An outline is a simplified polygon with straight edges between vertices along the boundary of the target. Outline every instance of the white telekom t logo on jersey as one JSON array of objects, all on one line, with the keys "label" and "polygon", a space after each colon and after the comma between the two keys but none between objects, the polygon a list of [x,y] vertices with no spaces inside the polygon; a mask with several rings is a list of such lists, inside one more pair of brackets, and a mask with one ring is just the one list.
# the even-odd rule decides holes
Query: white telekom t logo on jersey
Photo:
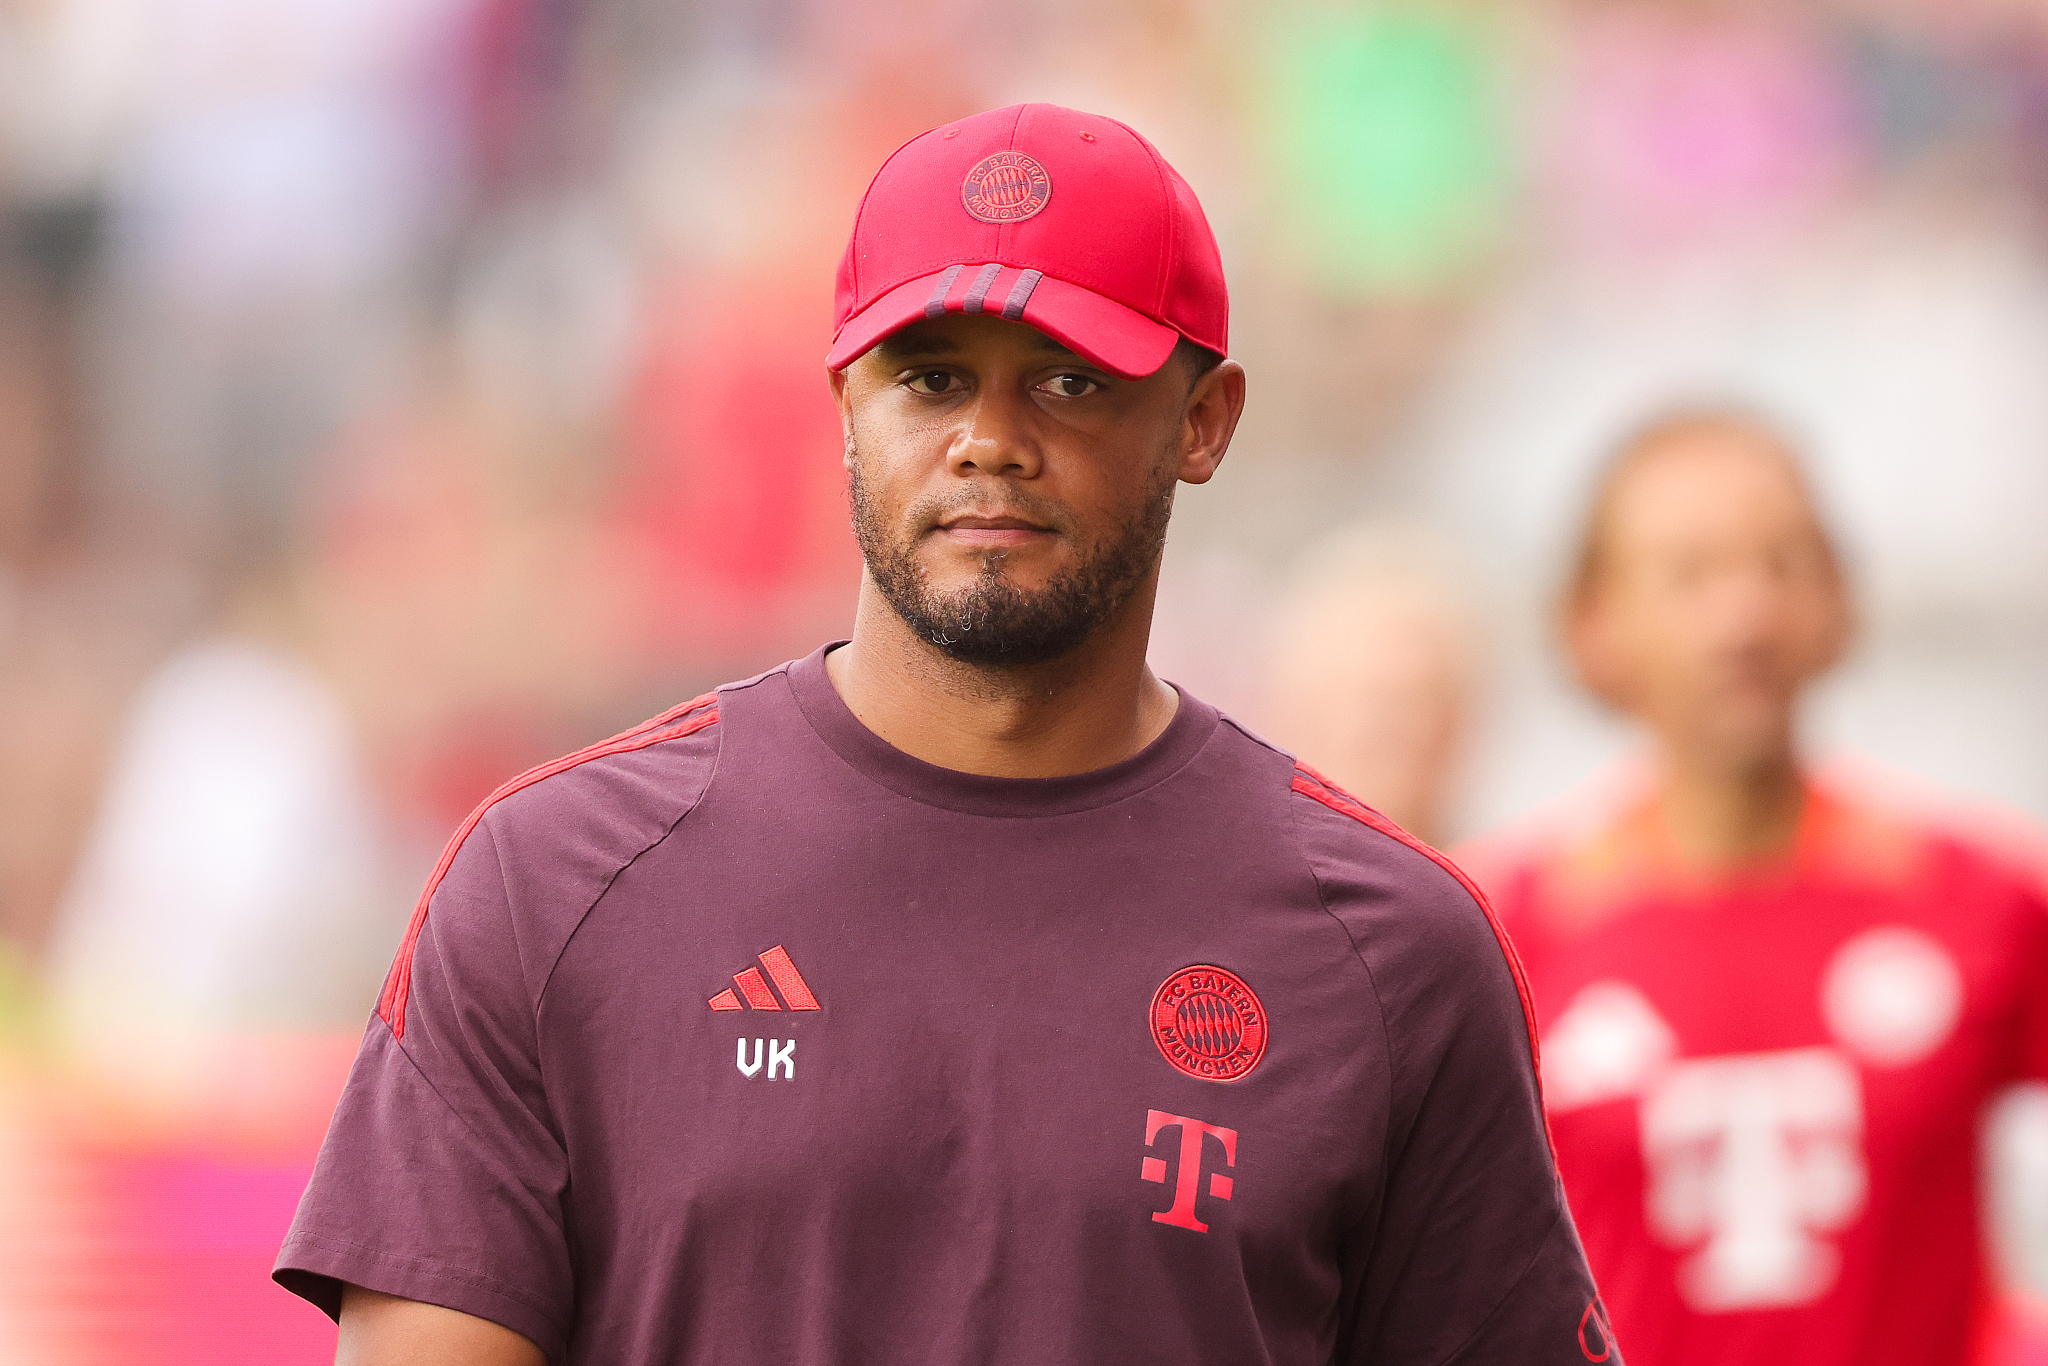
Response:
[{"label": "white telekom t logo on jersey", "polygon": [[1839,1046],[1680,1060],[1677,1037],[1638,989],[1611,979],[1584,987],[1554,1022],[1543,1044],[1547,1099],[1553,1114],[1630,1097],[1638,1099],[1648,1227],[1661,1242],[1693,1252],[1679,1266],[1680,1293],[1700,1313],[1779,1307],[1812,1302],[1834,1284],[1840,1257],[1829,1235],[1848,1227],[1862,1213],[1867,1193],[1861,1078],[1856,1065],[1907,1066],[1935,1051],[1952,1031],[1962,1005],[1961,973],[1940,943],[1919,930],[1888,926],[1860,933],[1838,948],[1821,980],[1822,1011]]}]

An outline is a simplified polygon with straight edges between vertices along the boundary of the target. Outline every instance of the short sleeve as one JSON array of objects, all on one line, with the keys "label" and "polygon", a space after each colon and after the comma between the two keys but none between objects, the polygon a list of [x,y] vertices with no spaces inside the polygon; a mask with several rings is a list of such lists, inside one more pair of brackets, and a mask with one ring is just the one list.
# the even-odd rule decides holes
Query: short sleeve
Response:
[{"label": "short sleeve", "polygon": [[552,1361],[564,1352],[574,1295],[564,1212],[568,1165],[560,1131],[549,1113],[538,1068],[534,997],[521,959],[495,844],[486,821],[464,840],[432,895],[412,955],[409,998],[401,1016],[402,1038],[381,1017],[373,1018],[274,1273],[280,1284],[338,1316],[343,1283],[447,1307],[502,1324],[534,1341]]},{"label": "short sleeve", "polygon": [[1347,1256],[1355,1297],[1355,1316],[1345,1363],[1411,1366],[1534,1366],[1541,1363],[1619,1362],[1555,1171],[1522,1042],[1499,1000],[1499,982],[1470,993],[1448,974],[1433,985],[1443,1005],[1426,1007],[1446,1032],[1410,1059],[1411,1120],[1391,1146],[1385,1189],[1376,1217],[1353,1233]]},{"label": "short sleeve", "polygon": [[1376,1204],[1346,1235],[1343,1322],[1337,1361],[1366,1366],[1568,1366],[1619,1362],[1558,1179],[1540,1104],[1529,1023],[1505,940],[1473,893],[1440,856],[1409,843],[1389,826],[1347,831],[1317,811],[1304,820],[1304,837],[1325,905],[1346,928],[1373,982],[1393,1071],[1382,1185]]}]

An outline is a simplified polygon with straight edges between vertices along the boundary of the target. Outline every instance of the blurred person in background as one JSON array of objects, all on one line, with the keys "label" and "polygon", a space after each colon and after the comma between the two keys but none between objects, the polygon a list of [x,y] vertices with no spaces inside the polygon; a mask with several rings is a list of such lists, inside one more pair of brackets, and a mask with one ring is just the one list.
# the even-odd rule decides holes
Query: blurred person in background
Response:
[{"label": "blurred person in background", "polygon": [[462,825],[420,901],[275,1274],[339,1320],[344,1362],[1029,1362],[1554,1363],[1615,1359],[1544,1139],[1528,1021],[1506,947],[1462,873],[1145,666],[1151,612],[1176,485],[1212,479],[1243,411],[1245,371],[1227,358],[1228,303],[1219,252],[1193,191],[1137,133],[1109,118],[1033,103],[932,128],[890,156],[862,201],[841,271],[830,367],[864,572],[852,635],[507,783]]},{"label": "blurred person in background", "polygon": [[353,1024],[400,927],[389,914],[393,858],[350,716],[287,624],[294,611],[278,571],[246,574],[223,618],[172,653],[146,681],[120,726],[102,802],[71,877],[54,931],[46,974],[53,1024],[74,1059],[145,1128],[212,1126],[208,1137],[225,1141],[224,1097],[254,1106],[273,1079],[258,1076],[240,1039],[329,1038]]},{"label": "blurred person in background", "polygon": [[1475,650],[1473,625],[1458,576],[1443,545],[1420,528],[1375,524],[1342,531],[1309,550],[1297,565],[1276,613],[1275,641],[1267,656],[1266,719],[1274,740],[1299,753],[1333,781],[1431,845],[1446,841],[1453,784],[1471,712]]},{"label": "blurred person in background", "polygon": [[1627,442],[1599,480],[1565,607],[1565,640],[1584,686],[1643,725],[1653,742],[1645,771],[1593,820],[1503,837],[1469,855],[1522,951],[1542,1028],[1546,1096],[1567,1191],[1617,1326],[1636,1362],[1656,1366],[1888,1366],[1966,1361],[1989,1299],[1980,1205],[1980,1121],[2009,1084],[2048,1073],[2048,915],[2034,878],[1947,823],[1833,784],[1811,770],[1799,742],[1800,701],[1843,653],[1853,620],[1843,569],[1785,434],[1745,412],[1701,408],[1658,419]]}]

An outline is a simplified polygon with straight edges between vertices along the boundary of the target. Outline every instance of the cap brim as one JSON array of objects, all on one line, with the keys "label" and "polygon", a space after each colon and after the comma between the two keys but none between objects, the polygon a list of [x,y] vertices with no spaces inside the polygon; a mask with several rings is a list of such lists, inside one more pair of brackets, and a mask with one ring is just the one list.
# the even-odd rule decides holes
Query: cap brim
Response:
[{"label": "cap brim", "polygon": [[[1084,288],[1046,275],[1039,280],[1016,320],[1033,327],[1094,364],[1126,379],[1140,379],[1159,371],[1171,354],[1181,335],[1175,329]],[[847,321],[840,329],[826,360],[829,369],[842,369],[893,333],[930,316],[947,317],[947,311],[932,314],[927,311],[937,285],[947,272],[939,270],[894,288]],[[998,306],[986,309],[990,316],[1005,317]]]}]

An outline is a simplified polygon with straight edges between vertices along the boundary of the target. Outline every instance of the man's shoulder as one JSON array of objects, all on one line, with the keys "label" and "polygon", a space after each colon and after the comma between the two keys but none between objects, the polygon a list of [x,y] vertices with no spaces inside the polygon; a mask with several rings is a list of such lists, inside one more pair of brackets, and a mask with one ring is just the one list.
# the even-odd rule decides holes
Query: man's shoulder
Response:
[{"label": "man's shoulder", "polygon": [[1485,1015],[1536,1056],[1536,1040],[1529,992],[1518,956],[1482,889],[1456,863],[1306,765],[1297,763],[1290,784],[1304,852],[1326,909],[1346,930],[1358,955],[1371,971],[1387,1029],[1397,1039],[1442,1041],[1455,1032],[1444,1013],[1468,1020]]},{"label": "man's shoulder", "polygon": [[1407,914],[1483,915],[1484,896],[1459,865],[1311,767],[1296,760],[1289,775],[1292,811],[1304,854],[1320,882],[1347,886],[1399,904]]},{"label": "man's shoulder", "polygon": [[529,992],[536,996],[556,952],[620,868],[664,836],[700,799],[715,769],[718,751],[719,693],[708,693],[669,709],[630,729],[528,771],[501,786],[478,806],[450,838],[418,901],[378,1003],[378,1013],[402,1041],[422,937],[433,938],[444,972],[458,958],[474,968],[510,955]]},{"label": "man's shoulder", "polygon": [[1452,860],[1434,849],[1294,755],[1265,740],[1228,715],[1220,714],[1216,734],[1232,761],[1220,777],[1232,784],[1237,800],[1271,797],[1281,804],[1292,848],[1324,887],[1327,902],[1332,886],[1370,887],[1401,902],[1410,913],[1426,913],[1435,906],[1459,915],[1478,909],[1479,890]]},{"label": "man's shoulder", "polygon": [[729,747],[730,713],[747,706],[762,689],[786,683],[787,663],[694,697],[624,731],[539,766],[505,783],[475,810],[450,841],[443,865],[480,830],[510,871],[554,877],[565,865],[608,876],[666,836],[703,800]]},{"label": "man's shoulder", "polygon": [[711,692],[669,709],[632,728],[534,768],[504,784],[481,805],[457,835],[458,842],[482,823],[500,846],[515,845],[530,856],[538,848],[644,847],[646,838],[668,829],[700,799],[716,768],[722,740],[719,692]]},{"label": "man's shoulder", "polygon": [[1455,862],[1305,764],[1297,763],[1290,781],[1302,849],[1327,910],[1345,926],[1362,956],[1436,981],[1477,980],[1473,971],[1510,980],[1526,1008],[1527,992],[1518,958],[1483,889]]},{"label": "man's shoulder", "polygon": [[1840,863],[1856,866],[1858,855],[1878,872],[1921,871],[1940,879],[1962,877],[1971,882],[1998,884],[2039,897],[2048,886],[2048,829],[2028,814],[1995,801],[1954,793],[1913,775],[1855,756],[1838,756],[1811,776],[1812,791],[1826,811],[1830,851]]}]

